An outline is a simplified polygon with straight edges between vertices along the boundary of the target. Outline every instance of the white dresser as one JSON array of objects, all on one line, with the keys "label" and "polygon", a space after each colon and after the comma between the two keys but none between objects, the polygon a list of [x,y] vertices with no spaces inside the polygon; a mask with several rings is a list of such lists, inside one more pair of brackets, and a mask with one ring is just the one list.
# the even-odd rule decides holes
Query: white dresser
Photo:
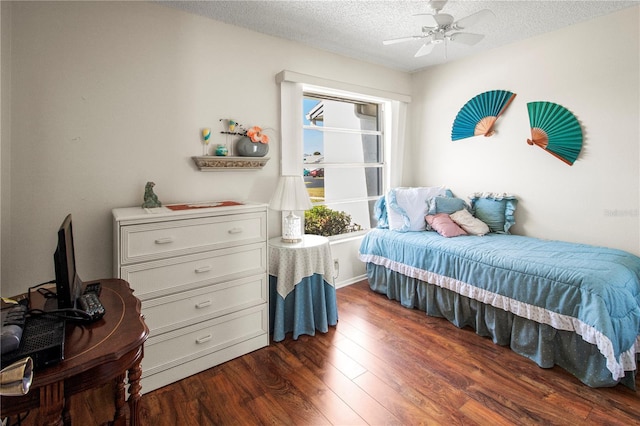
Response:
[{"label": "white dresser", "polygon": [[114,209],[114,272],[117,277],[128,281],[135,294],[142,302],[142,314],[151,332],[145,344],[142,366],[142,391],[147,392],[265,346],[269,345],[267,257],[267,204],[245,203],[240,205],[176,210],[165,207],[147,210],[138,207]]}]

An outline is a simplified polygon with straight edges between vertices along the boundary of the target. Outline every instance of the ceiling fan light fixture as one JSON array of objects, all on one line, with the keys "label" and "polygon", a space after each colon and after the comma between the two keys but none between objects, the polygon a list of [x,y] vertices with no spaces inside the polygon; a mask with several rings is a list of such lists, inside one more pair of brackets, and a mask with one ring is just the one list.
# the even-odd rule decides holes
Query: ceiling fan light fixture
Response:
[{"label": "ceiling fan light fixture", "polygon": [[435,11],[438,12],[443,9],[443,8],[447,2],[447,0],[432,0],[429,2],[429,6]]},{"label": "ceiling fan light fixture", "polygon": [[432,35],[432,41],[430,41],[434,44],[439,44],[443,42],[444,42],[444,33],[442,32],[437,32]]}]

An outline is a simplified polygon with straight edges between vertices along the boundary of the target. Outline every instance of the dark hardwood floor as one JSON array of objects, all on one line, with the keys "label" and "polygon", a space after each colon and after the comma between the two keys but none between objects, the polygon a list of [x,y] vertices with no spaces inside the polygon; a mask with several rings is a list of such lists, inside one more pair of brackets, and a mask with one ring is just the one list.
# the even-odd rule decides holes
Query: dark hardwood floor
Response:
[{"label": "dark hardwood floor", "polygon": [[[640,420],[640,394],[622,386],[594,389],[586,386],[560,368],[542,369],[532,362],[466,329],[459,329],[443,319],[428,317],[421,311],[404,309],[399,304],[369,290],[365,281],[338,290],[339,322],[329,333],[284,340],[145,395],[141,399],[142,425],[254,425],[261,424],[334,425],[381,424],[408,425],[418,424],[449,425],[510,425],[514,424],[595,425],[638,424]],[[74,398],[70,401],[74,426],[99,424],[111,415],[106,389]],[[23,425],[33,424],[34,412]]]}]

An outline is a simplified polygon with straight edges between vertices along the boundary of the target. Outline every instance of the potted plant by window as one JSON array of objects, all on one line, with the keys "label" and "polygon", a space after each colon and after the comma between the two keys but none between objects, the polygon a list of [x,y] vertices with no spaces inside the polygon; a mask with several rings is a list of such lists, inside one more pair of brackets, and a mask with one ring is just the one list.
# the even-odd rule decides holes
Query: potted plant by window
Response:
[{"label": "potted plant by window", "polygon": [[345,212],[333,210],[321,205],[318,205],[309,210],[305,211],[305,234],[309,234],[325,236],[330,236],[363,230],[361,226],[351,222],[351,216]]}]

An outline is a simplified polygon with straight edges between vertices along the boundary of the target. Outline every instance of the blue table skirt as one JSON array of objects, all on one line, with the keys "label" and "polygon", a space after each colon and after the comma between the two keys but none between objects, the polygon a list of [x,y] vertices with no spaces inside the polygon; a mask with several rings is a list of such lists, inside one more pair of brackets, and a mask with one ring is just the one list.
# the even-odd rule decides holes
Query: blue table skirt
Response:
[{"label": "blue table skirt", "polygon": [[293,332],[293,340],[304,334],[314,336],[316,330],[324,333],[328,332],[330,326],[336,326],[338,319],[335,287],[326,282],[321,274],[315,274],[303,279],[285,299],[276,291],[277,285],[277,277],[269,275],[270,293],[270,330],[273,335],[273,340],[277,342],[285,339],[286,333]]}]

